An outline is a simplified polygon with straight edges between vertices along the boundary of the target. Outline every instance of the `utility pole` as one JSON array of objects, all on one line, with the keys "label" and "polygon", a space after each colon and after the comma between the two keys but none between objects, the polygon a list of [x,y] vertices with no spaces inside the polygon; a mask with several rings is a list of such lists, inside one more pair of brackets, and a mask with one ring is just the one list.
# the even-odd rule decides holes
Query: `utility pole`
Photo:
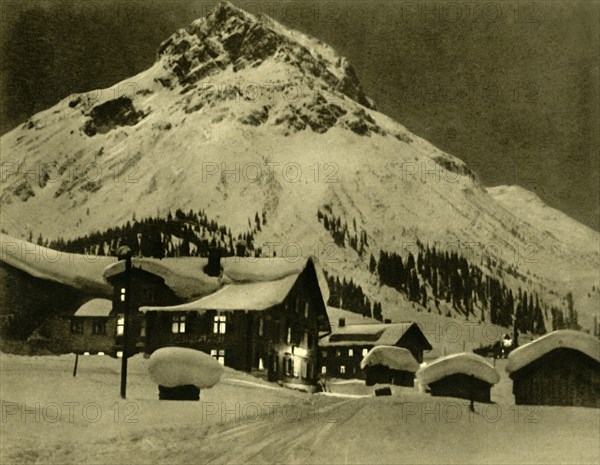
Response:
[{"label": "utility pole", "polygon": [[132,257],[132,253],[130,248],[126,246],[119,248],[118,255],[119,260],[125,260],[125,270],[123,284],[125,286],[120,289],[120,300],[123,304],[124,314],[123,339],[123,346],[121,364],[121,375],[120,392],[122,400],[126,398],[127,370],[127,363],[129,343],[129,316],[131,279]]}]

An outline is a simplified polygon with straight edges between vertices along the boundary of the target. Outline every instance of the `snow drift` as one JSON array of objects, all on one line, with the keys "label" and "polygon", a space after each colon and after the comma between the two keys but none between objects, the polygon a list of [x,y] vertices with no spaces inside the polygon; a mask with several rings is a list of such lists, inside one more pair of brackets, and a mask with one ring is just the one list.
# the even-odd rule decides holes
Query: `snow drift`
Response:
[{"label": "snow drift", "polygon": [[161,386],[170,387],[189,385],[193,385],[201,389],[211,387],[218,383],[224,370],[222,365],[212,357],[202,352],[193,349],[174,347],[166,347],[157,350],[151,355],[148,369],[151,379],[157,384]]},{"label": "snow drift", "polygon": [[600,364],[600,340],[586,333],[573,330],[558,330],[545,335],[538,339],[522,346],[516,349],[509,354],[506,369],[508,373],[513,373],[543,356],[550,351],[561,348],[576,350],[588,356]]},{"label": "snow drift", "polygon": [[409,350],[403,348],[391,346],[377,346],[370,350],[361,362],[360,366],[363,370],[368,366],[384,365],[393,370],[406,371],[414,373],[418,371],[420,367],[419,363],[415,359]]},{"label": "snow drift", "polygon": [[437,359],[428,365],[421,368],[416,375],[421,385],[428,385],[437,381],[445,377],[457,374],[464,374],[469,375],[491,384],[495,384],[499,382],[500,376],[496,369],[491,365],[482,357],[473,353],[464,352],[441,357]]}]

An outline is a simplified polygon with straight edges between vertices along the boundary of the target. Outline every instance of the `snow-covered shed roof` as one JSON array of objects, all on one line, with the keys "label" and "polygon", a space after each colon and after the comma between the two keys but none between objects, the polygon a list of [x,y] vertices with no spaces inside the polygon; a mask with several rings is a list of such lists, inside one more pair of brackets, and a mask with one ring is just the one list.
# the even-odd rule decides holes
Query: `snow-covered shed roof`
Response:
[{"label": "snow-covered shed roof", "polygon": [[482,357],[476,354],[469,352],[463,352],[438,358],[429,364],[419,369],[416,375],[422,385],[428,385],[448,376],[456,374],[462,374],[469,375],[491,384],[495,384],[499,382],[500,376],[496,369]]},{"label": "snow-covered shed roof", "polygon": [[161,307],[157,306],[145,306],[140,308],[141,312],[153,311],[186,312],[193,311],[202,312],[208,310],[241,310],[256,311],[265,310],[283,302],[298,278],[296,273],[283,278],[272,281],[234,283],[228,284],[216,292],[193,302],[172,306]]},{"label": "snow-covered shed roof", "polygon": [[74,316],[79,317],[108,317],[112,310],[112,301],[105,299],[99,298],[95,298],[85,303],[75,312]]},{"label": "snow-covered shed roof", "polygon": [[340,327],[331,334],[321,339],[320,344],[325,347],[329,346],[370,345],[382,345],[393,346],[411,329],[419,332],[422,336],[424,347],[427,350],[431,350],[431,346],[415,322],[402,322],[400,323],[372,324],[364,324],[348,325]]},{"label": "snow-covered shed roof", "polygon": [[506,369],[509,373],[513,373],[519,370],[533,362],[552,350],[563,348],[575,350],[581,352],[600,364],[600,340],[586,333],[573,330],[558,330],[545,335],[536,340],[526,344],[516,349],[509,354]]},{"label": "snow-covered shed roof", "polygon": [[362,360],[360,366],[363,369],[368,366],[384,365],[393,370],[406,371],[414,373],[418,371],[420,367],[419,363],[415,359],[412,354],[408,349],[392,346],[377,346],[372,348]]}]

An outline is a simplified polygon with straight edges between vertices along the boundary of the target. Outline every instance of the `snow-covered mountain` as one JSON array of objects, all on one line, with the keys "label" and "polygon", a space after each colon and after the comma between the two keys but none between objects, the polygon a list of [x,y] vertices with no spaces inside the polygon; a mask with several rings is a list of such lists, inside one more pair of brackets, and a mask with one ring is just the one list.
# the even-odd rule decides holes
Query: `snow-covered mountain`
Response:
[{"label": "snow-covered mountain", "polygon": [[[72,95],[0,138],[3,166],[0,227],[10,235],[72,238],[96,230],[176,209],[204,209],[209,216],[237,231],[244,231],[256,212],[266,212],[268,221],[254,239],[266,251],[272,246],[278,255],[316,254],[327,271],[351,277],[384,304],[384,314],[397,319],[402,296],[388,288],[380,292],[368,270],[369,253],[378,254],[380,249],[395,251],[416,250],[416,240],[460,252],[479,264],[485,255],[517,270],[517,277],[504,275],[507,284],[538,291],[550,305],[572,290],[582,325],[589,327],[599,299],[600,235],[552,209],[520,187],[486,189],[463,161],[440,150],[376,110],[374,103],[365,95],[350,64],[324,43],[286,28],[267,17],[254,17],[228,3],[219,4],[211,13],[172,35],[160,47],[153,67],[110,88]],[[317,219],[317,211],[327,205],[348,224],[352,232],[368,234],[368,247],[362,257],[350,247],[333,247],[331,235]]]}]

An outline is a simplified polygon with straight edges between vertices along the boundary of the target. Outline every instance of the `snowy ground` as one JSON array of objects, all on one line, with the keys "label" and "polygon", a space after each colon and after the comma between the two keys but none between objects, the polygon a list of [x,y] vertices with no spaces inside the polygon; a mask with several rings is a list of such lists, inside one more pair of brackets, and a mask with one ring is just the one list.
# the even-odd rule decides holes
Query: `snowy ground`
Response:
[{"label": "snowy ground", "polygon": [[131,360],[127,401],[119,398],[119,361],[106,357],[81,357],[77,378],[71,377],[74,356],[25,357],[1,354],[2,395],[1,463],[107,464],[196,463],[487,463],[599,463],[598,438],[600,434],[599,411],[595,409],[546,407],[514,407],[510,383],[504,371],[505,361],[497,361],[502,380],[492,391],[493,405],[476,404],[476,414],[469,413],[467,402],[448,398],[434,398],[409,388],[396,388],[392,397],[373,398],[373,390],[358,382],[335,380],[330,381],[333,393],[312,395],[281,388],[246,374],[227,369],[220,383],[211,389],[202,391],[200,402],[157,401],[157,390],[147,374],[148,360],[138,356]]}]

